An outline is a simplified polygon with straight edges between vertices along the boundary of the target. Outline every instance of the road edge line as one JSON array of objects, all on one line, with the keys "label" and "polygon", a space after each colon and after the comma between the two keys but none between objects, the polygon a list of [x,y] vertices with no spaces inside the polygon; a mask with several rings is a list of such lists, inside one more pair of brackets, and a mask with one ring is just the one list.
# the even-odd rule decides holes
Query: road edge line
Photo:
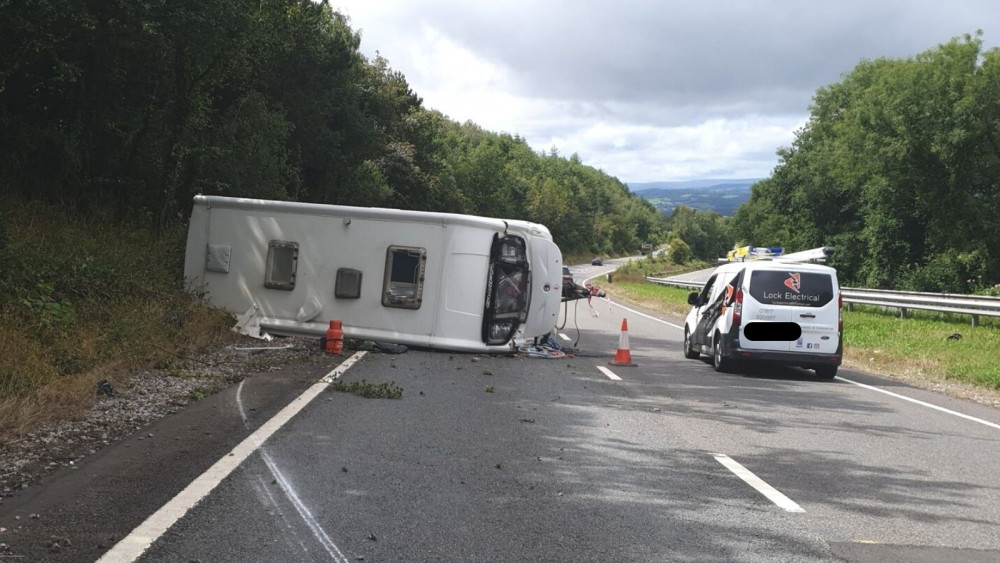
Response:
[{"label": "road edge line", "polygon": [[910,402],[962,418],[988,426],[996,429],[1000,429],[1000,424],[994,423],[942,407],[933,404],[889,391],[870,385],[858,382],[839,376],[835,376],[835,379],[839,380],[867,389],[875,391],[904,400]]},{"label": "road edge line", "polygon": [[123,563],[135,561],[161,536],[199,502],[211,492],[269,438],[323,391],[333,381],[338,378],[367,353],[360,350],[345,360],[318,382],[308,388],[229,452],[210,467],[98,559],[96,563]]}]

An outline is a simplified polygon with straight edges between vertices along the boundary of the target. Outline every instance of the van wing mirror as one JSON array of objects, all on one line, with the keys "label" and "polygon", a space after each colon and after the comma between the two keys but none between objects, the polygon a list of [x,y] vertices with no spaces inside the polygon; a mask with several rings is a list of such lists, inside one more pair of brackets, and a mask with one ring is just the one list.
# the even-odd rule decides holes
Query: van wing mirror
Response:
[{"label": "van wing mirror", "polygon": [[699,292],[691,292],[688,297],[688,304],[694,306],[700,306],[699,296]]}]

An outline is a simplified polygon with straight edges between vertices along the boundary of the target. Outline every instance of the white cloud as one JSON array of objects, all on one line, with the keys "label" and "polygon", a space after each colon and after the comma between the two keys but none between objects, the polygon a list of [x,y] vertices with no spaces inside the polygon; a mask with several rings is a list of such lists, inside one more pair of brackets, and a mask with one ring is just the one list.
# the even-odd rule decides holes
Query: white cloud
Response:
[{"label": "white cloud", "polygon": [[[837,82],[863,58],[911,56],[1000,19],[1000,6],[989,0],[956,0],[944,11],[936,0],[843,0],[837,3],[724,0],[701,2],[617,0],[613,3],[557,0],[540,3],[525,0],[487,1],[449,0],[340,0],[332,5],[350,16],[352,28],[362,30],[362,49],[369,57],[380,51],[394,69],[401,71],[426,105],[460,122],[471,120],[489,130],[521,135],[538,151],[554,146],[564,155],[578,153],[584,162],[628,182],[768,176],[777,162],[776,149],[791,144],[795,131],[805,123],[812,95],[818,87]],[[986,47],[997,42],[986,34]]]}]

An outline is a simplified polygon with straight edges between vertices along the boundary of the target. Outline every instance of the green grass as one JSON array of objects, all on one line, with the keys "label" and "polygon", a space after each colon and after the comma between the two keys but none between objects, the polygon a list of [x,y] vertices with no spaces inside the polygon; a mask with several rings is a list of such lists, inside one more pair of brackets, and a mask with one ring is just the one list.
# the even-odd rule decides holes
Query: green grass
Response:
[{"label": "green grass", "polygon": [[181,280],[185,234],[183,228],[155,233],[148,229],[54,207],[8,200],[0,211],[0,419],[0,433],[22,433],[40,423],[81,412],[93,402],[95,381],[108,378],[115,387],[134,369],[167,363],[174,353],[189,353],[229,338],[230,316],[207,307],[183,289]]},{"label": "green grass", "polygon": [[[969,316],[949,315],[919,311],[910,313],[909,318],[900,319],[897,312],[859,306],[853,311],[844,311],[845,366],[873,373],[911,377],[930,381],[946,379],[960,381],[1000,391],[1000,319],[981,319],[980,327],[972,327]],[[686,301],[690,290],[647,283],[617,282],[605,287],[611,295],[657,311],[683,316],[691,309]],[[962,335],[961,340],[948,340],[948,336],[957,333]]]},{"label": "green grass", "polygon": [[[977,327],[971,327],[971,318],[922,312],[905,319],[898,318],[898,313],[881,311],[874,308],[857,307],[855,311],[844,311],[845,362],[871,372],[925,377],[929,379],[951,379],[1000,390],[1000,325],[995,319],[986,319]],[[949,336],[956,333],[963,337],[958,340],[948,340]]]},{"label": "green grass", "polygon": [[401,399],[404,390],[393,382],[370,383],[365,380],[350,382],[346,382],[337,378],[330,386],[329,389],[336,392],[351,393],[366,398]]}]

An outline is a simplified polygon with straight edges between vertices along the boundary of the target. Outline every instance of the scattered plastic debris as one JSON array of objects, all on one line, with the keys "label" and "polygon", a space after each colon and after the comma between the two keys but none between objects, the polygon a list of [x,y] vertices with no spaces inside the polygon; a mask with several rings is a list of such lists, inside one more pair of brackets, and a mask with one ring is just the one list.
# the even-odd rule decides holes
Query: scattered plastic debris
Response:
[{"label": "scattered plastic debris", "polygon": [[544,345],[542,346],[522,346],[519,348],[519,352],[530,357],[536,357],[552,359],[559,359],[570,358],[574,356],[562,351]]},{"label": "scattered plastic debris", "polygon": [[261,332],[259,311],[258,306],[255,304],[244,313],[238,317],[236,325],[230,330],[254,338],[271,341],[273,337],[265,332]]}]

